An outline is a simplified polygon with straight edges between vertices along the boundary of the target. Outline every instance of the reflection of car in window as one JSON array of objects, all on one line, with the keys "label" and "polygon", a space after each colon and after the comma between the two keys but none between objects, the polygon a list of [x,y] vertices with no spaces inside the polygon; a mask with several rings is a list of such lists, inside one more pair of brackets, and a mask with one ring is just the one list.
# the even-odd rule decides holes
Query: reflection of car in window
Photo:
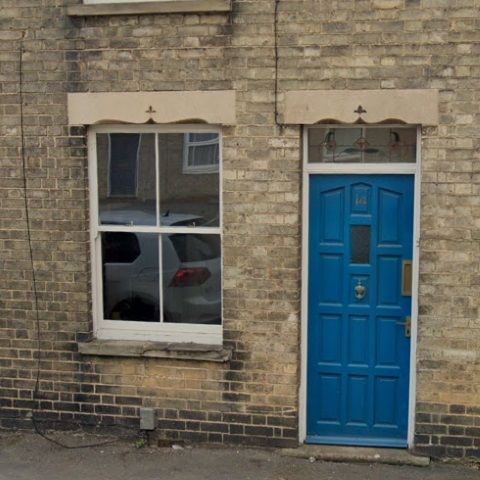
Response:
[{"label": "reflection of car in window", "polygon": [[103,245],[103,259],[104,263],[132,263],[140,254],[140,249],[137,237],[135,234],[122,232],[104,232],[103,237],[104,240]]},{"label": "reflection of car in window", "polygon": [[[220,236],[216,234],[172,233],[161,234],[142,232],[103,232],[102,240],[104,298],[104,318],[112,320],[147,321],[160,321],[160,305],[163,304],[163,322],[214,324],[221,324],[221,255]],[[162,217],[162,223],[166,226],[177,226],[202,225],[204,218],[186,214],[170,214]],[[103,213],[101,220],[103,224],[112,224],[108,217],[114,218],[117,226],[122,217],[132,218],[132,212],[117,210]],[[159,253],[159,236],[162,240],[161,279],[159,275],[160,268]],[[135,212],[134,218],[150,214],[143,212]],[[160,299],[160,289],[164,293]]]}]

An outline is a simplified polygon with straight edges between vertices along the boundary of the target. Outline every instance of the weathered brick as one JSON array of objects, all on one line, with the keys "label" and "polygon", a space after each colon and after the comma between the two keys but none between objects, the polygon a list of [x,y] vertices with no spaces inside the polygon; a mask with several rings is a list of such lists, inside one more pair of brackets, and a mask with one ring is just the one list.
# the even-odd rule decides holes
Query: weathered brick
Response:
[{"label": "weathered brick", "polygon": [[[224,442],[286,446],[296,442],[298,423],[298,376],[301,261],[301,127],[278,128],[274,123],[275,73],[273,22],[274,0],[234,1],[234,15],[163,15],[92,17],[70,22],[58,1],[47,0],[33,13],[10,2],[0,29],[2,73],[0,79],[0,246],[2,265],[0,320],[0,428],[32,427],[24,415],[32,405],[32,391],[36,368],[36,322],[31,285],[32,276],[26,235],[21,162],[19,59],[22,30],[27,29],[22,55],[25,147],[33,254],[39,299],[41,334],[41,389],[36,399],[37,417],[60,428],[60,423],[91,425],[100,423],[138,428],[138,405],[155,407],[163,437],[178,440]],[[334,15],[325,15],[325,1],[279,3],[278,34],[279,118],[282,122],[284,91],[311,89],[439,89],[440,124],[422,128],[422,183],[416,429],[420,450],[433,456],[475,456],[480,420],[478,313],[480,216],[479,131],[479,52],[474,9],[457,2],[441,2],[441,11],[420,0],[375,0],[371,2],[339,2]],[[234,349],[233,361],[223,366],[163,361],[79,356],[75,344],[92,338],[89,247],[86,127],[68,125],[66,94],[70,92],[208,90],[233,89],[237,90],[237,124],[223,128],[224,338]]]}]

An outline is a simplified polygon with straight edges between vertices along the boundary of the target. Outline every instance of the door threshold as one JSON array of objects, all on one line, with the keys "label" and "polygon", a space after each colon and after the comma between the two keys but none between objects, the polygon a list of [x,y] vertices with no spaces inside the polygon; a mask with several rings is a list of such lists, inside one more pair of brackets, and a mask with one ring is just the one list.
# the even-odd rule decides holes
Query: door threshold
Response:
[{"label": "door threshold", "polygon": [[335,462],[368,463],[378,463],[394,465],[408,465],[422,467],[428,466],[431,458],[427,457],[414,455],[405,449],[387,448],[350,447],[329,445],[308,445],[304,444],[296,448],[282,449],[280,453],[284,456],[309,459],[313,458],[317,460]]},{"label": "door threshold", "polygon": [[364,447],[391,448],[405,449],[408,447],[406,438],[399,438],[356,436],[328,436],[308,435],[305,440],[306,444],[328,445],[332,446],[336,445],[341,446]]}]

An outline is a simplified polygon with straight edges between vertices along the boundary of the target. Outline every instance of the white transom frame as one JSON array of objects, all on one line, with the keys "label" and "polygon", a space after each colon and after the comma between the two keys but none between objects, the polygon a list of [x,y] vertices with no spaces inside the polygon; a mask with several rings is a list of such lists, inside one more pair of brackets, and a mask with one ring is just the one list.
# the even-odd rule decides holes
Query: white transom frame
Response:
[{"label": "white transom frame", "polygon": [[[308,335],[308,302],[309,214],[309,180],[311,175],[348,174],[366,175],[370,174],[395,174],[402,175],[409,174],[414,176],[414,194],[412,280],[411,315],[412,324],[410,346],[409,392],[408,409],[408,425],[407,442],[408,448],[412,448],[414,443],[416,380],[417,322],[418,312],[419,258],[421,191],[421,126],[417,125],[416,146],[416,163],[308,163],[308,129],[322,127],[329,128],[355,128],[358,124],[339,125],[335,124],[303,125],[302,140],[303,144],[302,207],[302,275],[301,302],[301,361],[299,395],[299,444],[303,443],[306,437],[307,415],[307,381]],[[384,124],[374,125],[367,124],[368,128],[396,128],[415,127],[415,125]]]},{"label": "white transom frame", "polygon": [[[93,329],[94,336],[99,339],[172,342],[177,343],[197,343],[215,345],[221,345],[223,341],[223,204],[222,188],[219,188],[219,227],[180,227],[140,226],[136,227],[122,226],[103,226],[98,223],[98,187],[96,134],[101,133],[215,133],[219,134],[219,185],[222,186],[222,136],[221,127],[217,125],[199,125],[195,124],[165,125],[102,124],[89,126],[87,135],[88,161],[90,243]],[[101,231],[126,231],[149,233],[185,233],[216,234],[220,236],[221,248],[221,311],[222,325],[183,324],[156,322],[127,321],[105,320],[103,316],[103,286],[101,256]],[[156,173],[159,169],[158,142],[155,142]],[[162,309],[162,275],[159,275],[160,303]],[[158,180],[156,185],[157,209],[160,195]]]}]

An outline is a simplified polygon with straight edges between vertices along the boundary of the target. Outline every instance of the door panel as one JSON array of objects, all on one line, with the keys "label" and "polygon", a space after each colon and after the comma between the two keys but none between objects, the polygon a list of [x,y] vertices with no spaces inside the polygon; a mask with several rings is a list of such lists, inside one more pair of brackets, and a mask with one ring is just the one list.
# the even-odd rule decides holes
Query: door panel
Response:
[{"label": "door panel", "polygon": [[307,406],[307,442],[357,445],[406,446],[407,435],[410,339],[406,337],[403,322],[411,313],[411,297],[402,295],[401,287],[402,261],[412,259],[413,219],[413,175],[316,175],[310,177],[308,367]]}]

